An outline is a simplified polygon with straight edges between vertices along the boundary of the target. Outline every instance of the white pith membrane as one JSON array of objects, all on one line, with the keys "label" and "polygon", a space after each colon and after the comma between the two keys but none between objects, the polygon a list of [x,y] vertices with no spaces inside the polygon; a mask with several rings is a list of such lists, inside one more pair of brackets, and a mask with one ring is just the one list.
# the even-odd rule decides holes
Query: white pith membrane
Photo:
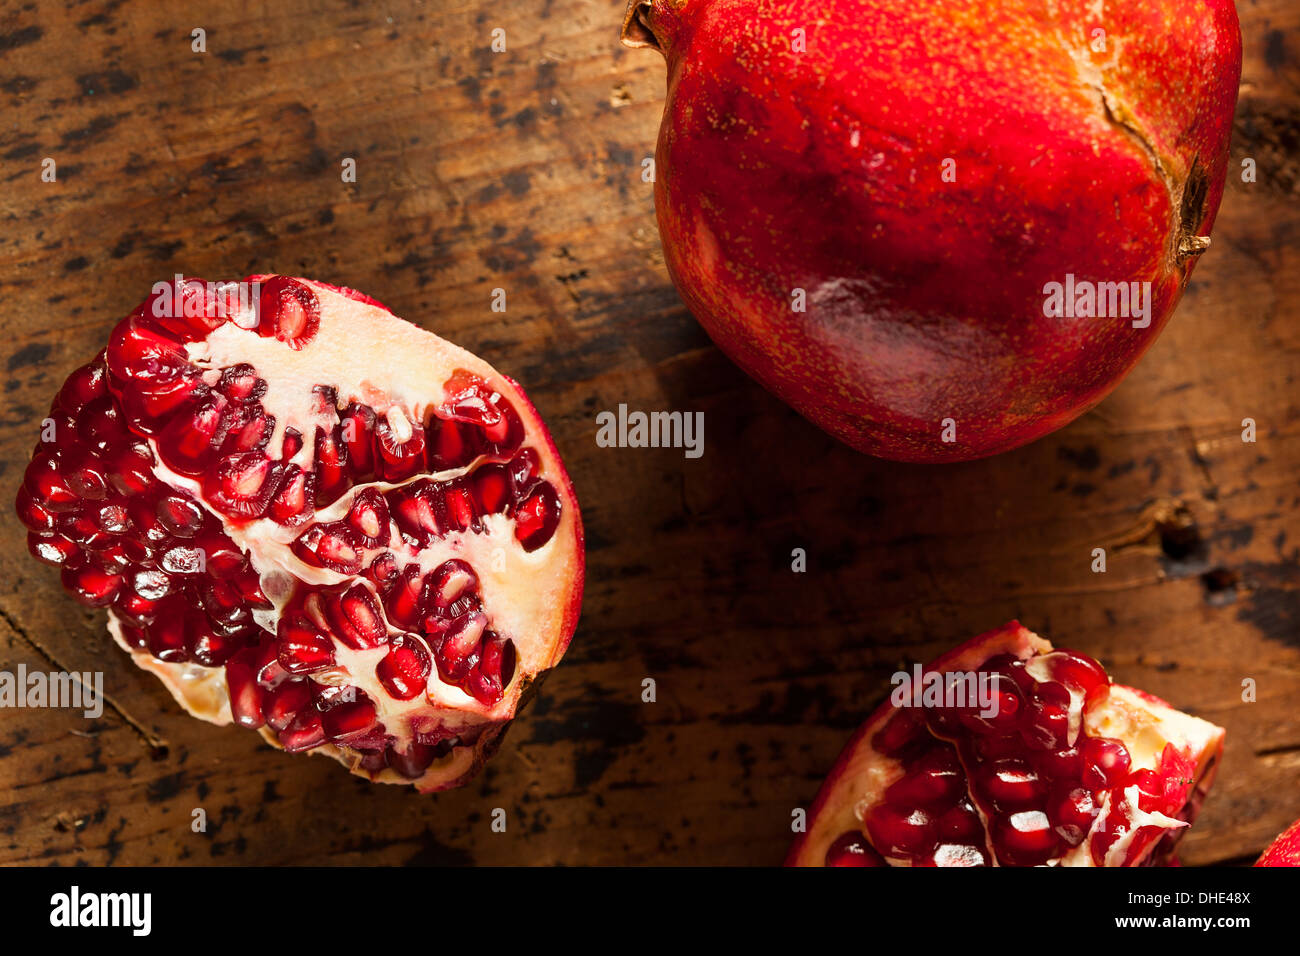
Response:
[{"label": "white pith membrane", "polygon": [[[508,724],[529,681],[559,662],[576,622],[576,597],[581,591],[581,526],[560,460],[522,390],[476,356],[397,317],[382,307],[355,300],[310,280],[300,279],[320,300],[320,324],[316,335],[299,350],[241,326],[253,323],[238,314],[201,340],[185,345],[192,365],[211,370],[203,379],[214,385],[222,368],[247,362],[268,385],[259,402],[276,423],[264,454],[279,461],[286,429],[291,426],[303,436],[302,447],[289,461],[312,473],[317,424],[328,430],[338,424],[338,413],[353,401],[372,407],[378,420],[387,419],[401,437],[404,422],[427,422],[446,398],[444,386],[457,370],[469,371],[502,395],[525,423],[524,447],[538,454],[540,477],[553,485],[562,502],[559,522],[548,542],[529,553],[516,538],[514,520],[500,513],[482,516],[483,531],[452,531],[420,548],[404,539],[390,512],[389,541],[363,549],[363,571],[380,552],[392,551],[401,568],[415,561],[424,575],[452,557],[467,561],[478,576],[478,592],[489,627],[514,644],[518,662],[500,700],[490,706],[443,680],[432,656],[426,692],[406,701],[393,698],[374,672],[390,646],[356,650],[334,639],[335,666],[304,675],[317,684],[357,687],[368,695],[396,750],[407,750],[418,731],[446,738],[465,738],[413,780],[387,767],[375,773],[358,766],[364,754],[328,742],[308,752],[332,756],[357,774],[382,783],[413,784],[424,791],[454,787],[477,771]],[[384,493],[418,482],[442,482],[474,472],[485,459],[441,472],[419,472],[399,482],[369,481],[356,484],[302,525],[287,528],[266,517],[243,521],[229,518],[206,501],[200,480],[178,474],[163,464],[155,438],[148,439],[158,481],[186,492],[222,523],[222,530],[250,559],[273,610],[252,609],[255,622],[275,636],[278,619],[301,585],[363,584],[375,598],[390,633],[424,634],[388,622],[381,592],[362,572],[351,576],[303,562],[290,546],[313,526],[343,519],[358,493],[372,488]],[[130,646],[123,636],[123,621],[110,607],[108,630],[139,666],[155,674],[190,715],[221,725],[233,722],[223,667],[206,667],[194,662],[165,662]],[[313,386],[334,387],[338,398],[334,408],[313,407]],[[271,745],[281,746],[274,731],[264,724],[258,731]]]},{"label": "white pith membrane", "polygon": [[[1096,821],[1080,843],[1044,865],[1095,867],[1090,848],[1093,835],[1103,829],[1109,815],[1123,813],[1132,823],[1107,851],[1102,866],[1141,865],[1159,848],[1162,853],[1171,852],[1173,840],[1150,840],[1131,862],[1124,860],[1143,826],[1156,826],[1169,833],[1184,830],[1195,817],[1212,783],[1222,751],[1224,731],[1209,722],[1181,712],[1134,689],[1112,683],[1105,704],[1084,711],[1078,728],[1088,735],[1120,739],[1129,751],[1132,772],[1155,768],[1166,745],[1171,744],[1195,765],[1196,776],[1179,819],[1138,808],[1138,787],[1129,787],[1112,803],[1111,791],[1105,791]],[[870,843],[865,822],[866,811],[882,802],[887,788],[907,775],[902,761],[875,750],[871,740],[897,712],[887,701],[853,736],[824,783],[809,815],[808,832],[796,841],[787,862],[799,866],[824,866],[830,845],[843,834],[857,830]],[[1010,652],[1034,669],[1033,658],[1053,652],[1052,644],[1015,622],[970,641],[925,667],[926,672],[974,671],[994,655]],[[988,816],[977,801],[972,801],[986,833],[986,849],[991,866],[1000,866],[992,847]],[[881,854],[890,866],[911,866],[910,860]],[[1071,721],[1071,740],[1075,737],[1076,721]]]}]

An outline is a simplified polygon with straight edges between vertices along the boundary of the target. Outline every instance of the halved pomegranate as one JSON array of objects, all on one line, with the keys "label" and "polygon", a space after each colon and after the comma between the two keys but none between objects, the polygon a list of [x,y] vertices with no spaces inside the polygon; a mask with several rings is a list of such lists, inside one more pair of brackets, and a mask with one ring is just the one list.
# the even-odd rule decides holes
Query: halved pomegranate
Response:
[{"label": "halved pomegranate", "polygon": [[1300,867],[1300,819],[1277,837],[1263,853],[1255,864],[1256,867]]},{"label": "halved pomegranate", "polygon": [[[1174,709],[1151,695],[1112,683],[1100,663],[1075,651],[1057,650],[1015,621],[964,643],[923,669],[935,696],[900,697],[883,704],[850,740],[816,799],[804,833],[797,838],[786,864],[804,866],[1135,866],[1165,863],[1182,833],[1194,819],[1210,787],[1223,748],[1223,729]],[[987,707],[959,697],[959,687],[976,690],[985,681]]]},{"label": "halved pomegranate", "polygon": [[53,439],[39,443],[15,502],[36,559],[61,568],[64,587],[86,605],[108,607],[110,632],[142,668],[155,672],[185,709],[203,719],[253,728],[284,750],[325,753],[371,779],[437,790],[461,784],[491,753],[529,686],[564,654],[578,619],[583,583],[582,525],[572,487],[545,426],[519,386],[471,354],[407,323],[365,295],[306,279],[257,275],[241,283],[165,282],[112,332],[107,350],[70,376],[51,409]]}]

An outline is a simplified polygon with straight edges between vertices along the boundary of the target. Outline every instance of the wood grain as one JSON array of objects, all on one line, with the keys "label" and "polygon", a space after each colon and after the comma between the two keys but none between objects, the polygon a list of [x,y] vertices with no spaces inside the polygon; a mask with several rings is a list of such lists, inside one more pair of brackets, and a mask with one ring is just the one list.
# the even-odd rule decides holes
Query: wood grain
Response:
[{"label": "wood grain", "polygon": [[[1300,337],[1299,9],[1280,0],[1241,4],[1246,59],[1233,159],[1254,158],[1258,182],[1231,181],[1213,240],[1172,325],[1129,379],[1092,414],[1036,445],[986,461],[937,469],[871,460],[839,447],[749,381],[718,353],[679,302],[665,274],[641,159],[652,153],[665,80],[658,56],[617,46],[622,0],[392,3],[389,17],[360,2],[192,3],[181,18],[146,0],[0,5],[0,324],[0,359],[7,371],[0,416],[0,497],[10,501],[51,396],[155,279],[179,272],[219,279],[270,271],[304,274],[366,290],[416,322],[475,351],[523,383],[548,421],[576,482],[590,538],[585,614],[571,649],[480,780],[459,791],[427,797],[350,778],[333,762],[280,755],[248,733],[192,721],[106,640],[101,617],[63,598],[55,574],[28,559],[17,519],[0,508],[0,668],[102,670],[115,705],[97,722],[68,711],[0,710],[0,863],[778,864],[789,844],[791,810],[808,805],[848,734],[885,692],[889,672],[1014,616],[1059,643],[1099,655],[1116,676],[1228,728],[1227,759],[1202,817],[1183,845],[1186,864],[1247,861],[1300,812],[1300,523],[1297,518],[1300,418],[1296,382]],[[704,411],[706,454],[693,462],[679,451],[598,449],[594,413],[617,406]],[[1092,548],[1108,548],[1108,573],[1090,573]],[[190,52],[192,28],[207,30],[208,53]],[[791,572],[791,549],[807,549],[808,572]],[[1257,444],[1239,440],[1244,417],[1258,422]],[[494,288],[507,290],[508,313],[489,311]],[[58,182],[39,181],[44,157],[57,161]],[[341,182],[343,158],[357,160],[358,182]],[[506,29],[507,52],[488,49],[494,27]],[[493,809],[507,810],[507,832],[491,831]],[[204,808],[208,831],[191,832],[191,813]],[[657,702],[641,702],[644,679],[655,679]],[[1242,702],[1243,679],[1256,681],[1258,700]]]}]

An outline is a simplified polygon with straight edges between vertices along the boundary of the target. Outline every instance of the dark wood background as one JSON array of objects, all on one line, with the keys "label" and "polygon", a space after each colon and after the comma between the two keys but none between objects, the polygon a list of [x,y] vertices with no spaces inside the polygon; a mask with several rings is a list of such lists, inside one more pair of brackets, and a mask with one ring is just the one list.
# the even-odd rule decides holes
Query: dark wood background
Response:
[{"label": "dark wood background", "polygon": [[[0,710],[0,863],[778,864],[789,846],[791,809],[808,805],[848,734],[885,692],[889,672],[1015,616],[1059,643],[1097,654],[1117,677],[1227,727],[1227,759],[1202,817],[1183,844],[1186,864],[1247,862],[1300,811],[1300,523],[1297,519],[1300,182],[1300,7],[1283,0],[1240,3],[1246,60],[1232,155],[1257,161],[1258,182],[1231,180],[1213,241],[1171,326],[1137,370],[1098,410],[1035,446],[969,465],[924,468],[871,460],[836,445],[736,371],[684,310],[666,277],[641,159],[652,153],[665,81],[660,58],[617,45],[623,0],[474,0],[374,5],[296,0],[271,4],[93,1],[0,4],[0,366],[0,668],[102,670],[114,703],[99,722],[68,711]],[[589,544],[586,608],[572,647],[484,775],[465,789],[429,797],[352,778],[331,761],[283,756],[246,731],[216,728],[182,715],[160,685],[108,642],[101,617],[63,597],[55,573],[30,561],[10,502],[53,392],[155,280],[178,271],[215,279],[271,270],[358,287],[521,380],[552,427],[583,504]],[[596,448],[594,414],[618,406],[705,411],[706,454]],[[1108,573],[1089,572],[1092,548],[1108,548]],[[192,28],[207,29],[208,54],[190,52]],[[794,547],[808,549],[808,573],[789,570]],[[495,287],[509,292],[505,316],[488,309]],[[56,159],[58,183],[39,181],[42,158]],[[358,182],[341,183],[342,158],[357,159]],[[1258,421],[1258,443],[1239,440],[1244,417]],[[489,52],[493,28],[506,29],[507,53]],[[495,807],[508,811],[507,833],[490,832]],[[207,810],[208,832],[190,832],[195,807]],[[640,702],[644,678],[657,681],[657,703]],[[1257,681],[1257,702],[1242,702],[1243,679]]]}]

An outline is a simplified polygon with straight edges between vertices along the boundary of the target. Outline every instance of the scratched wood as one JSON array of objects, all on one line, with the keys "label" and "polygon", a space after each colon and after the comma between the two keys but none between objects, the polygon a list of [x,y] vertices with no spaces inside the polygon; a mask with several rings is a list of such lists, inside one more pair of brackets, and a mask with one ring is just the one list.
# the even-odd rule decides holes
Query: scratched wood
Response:
[{"label": "scratched wood", "polygon": [[[114,705],[96,722],[67,711],[0,710],[0,861],[8,863],[777,864],[788,846],[791,810],[807,805],[850,731],[883,695],[889,672],[1014,616],[1059,642],[1097,654],[1117,676],[1228,728],[1226,763],[1201,819],[1183,844],[1186,864],[1246,862],[1300,812],[1300,523],[1296,520],[1300,440],[1296,379],[1300,341],[1299,9],[1283,0],[1244,4],[1245,68],[1233,156],[1257,161],[1257,183],[1231,182],[1211,247],[1168,331],[1114,396],[1072,426],[1031,447],[973,464],[935,468],[877,462],[839,447],[750,382],[721,356],[679,303],[665,273],[640,160],[652,152],[664,85],[661,60],[617,46],[622,0],[453,0],[372,5],[313,2],[191,4],[180,20],[146,0],[0,4],[0,362],[6,366],[0,430],[0,668],[102,670]],[[156,279],[178,272],[228,279],[256,271],[300,273],[367,290],[417,322],[474,350],[524,383],[551,426],[576,483],[590,536],[586,610],[571,649],[478,782],[436,797],[364,783],[327,760],[282,756],[250,733],[193,721],[104,637],[102,617],[63,598],[54,573],[30,561],[9,504],[52,393]],[[706,454],[694,461],[673,450],[599,450],[594,415],[623,401],[633,408],[704,411]],[[1108,573],[1089,572],[1092,548],[1108,548]],[[190,52],[192,28],[207,30],[208,53]],[[807,549],[808,572],[791,573],[791,549]],[[494,288],[507,289],[508,313],[489,311]],[[1256,444],[1239,440],[1244,417],[1259,423]],[[357,160],[357,183],[340,181],[343,158]],[[507,52],[489,51],[493,28],[506,29]],[[56,160],[57,183],[39,181],[44,158]],[[493,809],[507,810],[507,832],[490,831]],[[657,682],[657,702],[641,702],[646,677]],[[210,818],[206,833],[189,827],[198,807]],[[1243,679],[1257,682],[1257,701],[1242,702]]]}]

